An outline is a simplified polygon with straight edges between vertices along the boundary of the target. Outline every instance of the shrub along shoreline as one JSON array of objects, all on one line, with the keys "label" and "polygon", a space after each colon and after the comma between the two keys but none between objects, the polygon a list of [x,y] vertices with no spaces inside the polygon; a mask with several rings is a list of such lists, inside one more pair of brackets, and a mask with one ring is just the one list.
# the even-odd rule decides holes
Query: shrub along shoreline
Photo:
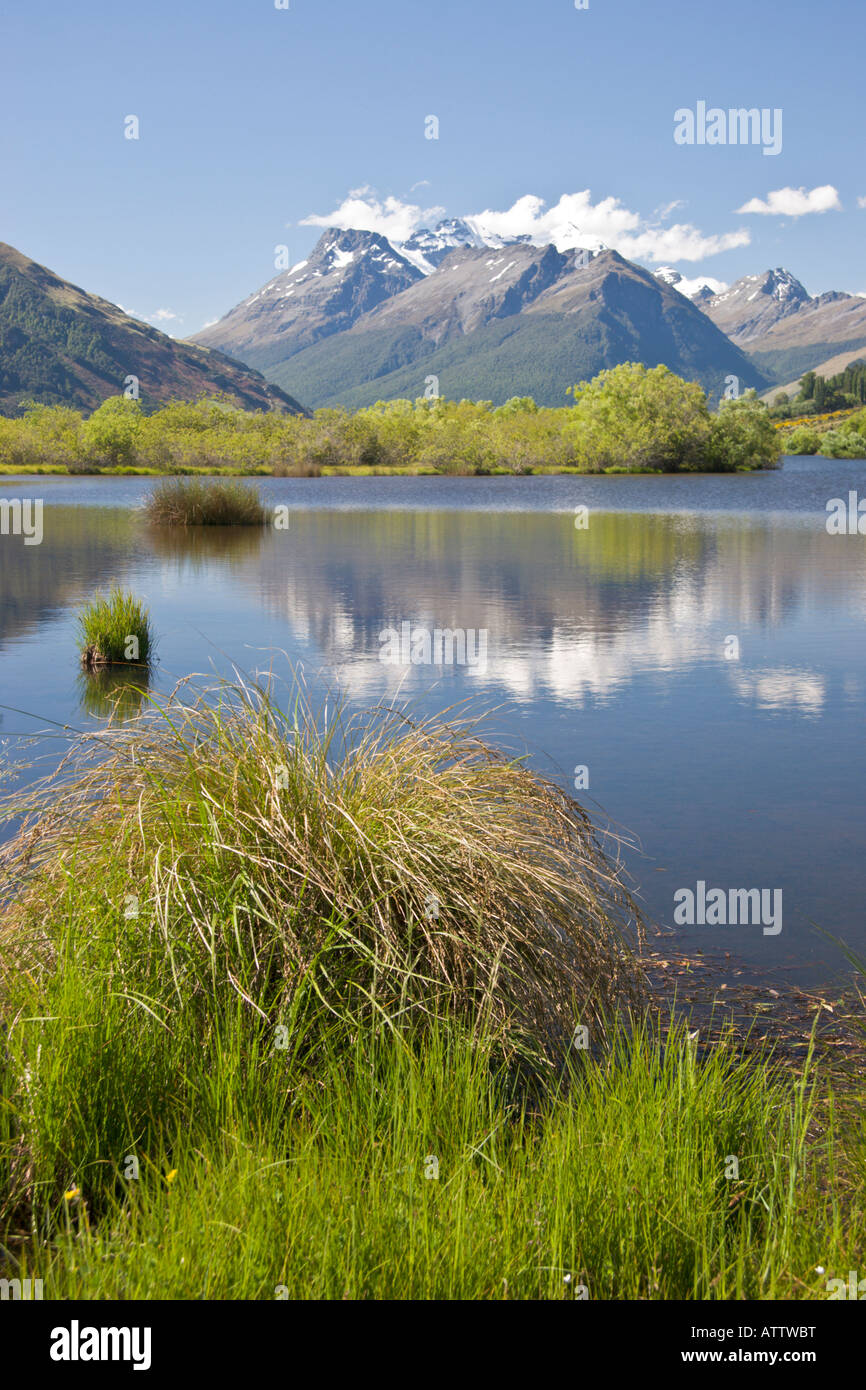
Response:
[{"label": "shrub along shoreline", "polygon": [[779,442],[767,409],[752,392],[721,404],[718,414],[710,414],[706,392],[663,368],[624,363],[572,388],[573,405],[541,409],[530,397],[515,398],[496,408],[490,402],[448,401],[443,398],[381,402],[353,413],[336,409],[318,409],[310,418],[243,411],[216,399],[172,403],[145,416],[138,401],[117,397],[105,401],[88,419],[64,406],[31,405],[15,419],[0,418],[0,472],[43,471],[163,474],[192,472],[261,473],[280,476],[319,476],[330,472],[360,476],[382,473],[485,474],[729,471],[774,467],[780,455]]},{"label": "shrub along shoreline", "polygon": [[866,458],[866,409],[837,411],[788,421],[777,421],[775,425],[784,452],[794,455],[806,455],[858,459]]},{"label": "shrub along shoreline", "polygon": [[44,1279],[47,1298],[761,1298],[825,1296],[826,1279],[856,1268],[866,1228],[862,1196],[864,1135],[823,1110],[811,1057],[797,1075],[782,1074],[767,1054],[745,1058],[733,1037],[701,1053],[682,1025],[658,1031],[645,1007],[639,914],[584,811],[558,787],[487,747],[478,729],[383,708],[351,718],[314,710],[301,687],[279,702],[270,690],[236,684],[194,693],[186,683],[134,722],[81,737],[61,776],[5,803],[5,816],[32,818],[4,851],[0,956],[0,1275]]}]

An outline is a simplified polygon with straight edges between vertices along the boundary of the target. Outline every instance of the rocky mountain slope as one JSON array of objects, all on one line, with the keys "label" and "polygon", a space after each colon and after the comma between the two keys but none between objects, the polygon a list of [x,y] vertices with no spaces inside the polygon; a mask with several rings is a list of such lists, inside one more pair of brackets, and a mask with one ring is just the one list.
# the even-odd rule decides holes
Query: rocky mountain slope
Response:
[{"label": "rocky mountain slope", "polygon": [[491,399],[497,404],[515,395],[532,395],[540,405],[567,405],[567,387],[623,360],[665,365],[689,379],[699,380],[713,397],[720,396],[727,376],[737,375],[742,387],[764,388],[769,382],[688,299],[611,250],[591,255],[520,243],[501,248],[461,248],[448,253],[432,274],[361,317],[344,333],[306,349],[267,371],[271,378],[312,403],[356,406],[394,397],[423,395],[429,377],[437,377],[439,393],[451,398]]},{"label": "rocky mountain slope", "polygon": [[805,371],[819,368],[826,360],[843,353],[855,355],[866,348],[866,298],[833,291],[811,298],[800,282],[787,270],[778,268],[759,275],[745,276],[720,294],[700,299],[700,307],[724,333],[745,350],[757,368],[777,383],[797,378]]},{"label": "rocky mountain slope", "polygon": [[422,279],[424,272],[401,255],[382,235],[363,231],[327,229],[309,258],[280,273],[214,324],[195,335],[191,341],[205,347],[214,348],[262,370],[282,363],[317,341],[349,329],[361,315]]},{"label": "rocky mountain slope", "polygon": [[782,321],[797,313],[811,299],[803,285],[787,270],[779,268],[758,275],[745,276],[720,293],[701,297],[701,307],[719,328],[740,345],[744,346],[760,338]]}]

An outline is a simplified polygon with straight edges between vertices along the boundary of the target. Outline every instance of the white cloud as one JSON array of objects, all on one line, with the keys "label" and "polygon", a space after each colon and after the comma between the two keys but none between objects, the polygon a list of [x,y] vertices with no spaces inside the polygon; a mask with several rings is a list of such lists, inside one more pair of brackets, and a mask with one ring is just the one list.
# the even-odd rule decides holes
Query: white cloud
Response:
[{"label": "white cloud", "polygon": [[838,192],[832,185],[822,185],[809,190],[787,187],[769,192],[765,201],[755,196],[735,211],[740,214],[747,213],[767,215],[784,215],[796,217],[811,213],[821,213],[831,210],[842,210]]},{"label": "white cloud", "polygon": [[706,235],[690,224],[675,224],[668,228],[648,228],[631,237],[625,237],[613,245],[630,259],[644,259],[657,262],[671,260],[701,261],[709,256],[750,244],[751,237],[747,228],[728,233]]},{"label": "white cloud", "polygon": [[719,294],[728,288],[728,283],[711,277],[702,276],[691,279],[681,278],[675,287],[682,294],[691,297],[704,286],[708,287],[714,294]]},{"label": "white cloud", "polygon": [[505,212],[490,211],[466,216],[465,221],[484,239],[526,236],[535,244],[553,243],[560,251],[576,247],[596,249],[602,244],[629,257],[653,261],[695,260],[749,243],[750,236],[747,230],[707,237],[691,224],[677,224],[664,228],[644,222],[639,214],[624,207],[619,199],[610,196],[593,205],[589,189],[578,193],[563,195],[557,204],[547,209],[542,199],[527,194]]},{"label": "white cloud", "polygon": [[[750,233],[746,228],[727,233],[706,235],[690,223],[679,223],[665,227],[647,220],[625,207],[617,197],[607,197],[594,204],[589,190],[564,195],[549,209],[541,198],[527,193],[506,210],[489,209],[465,216],[464,220],[485,243],[494,245],[520,237],[528,238],[534,245],[553,244],[561,251],[573,248],[597,249],[602,245],[619,251],[628,258],[652,261],[698,261],[715,254],[750,244]],[[444,208],[422,208],[390,196],[382,202],[371,188],[354,189],[333,213],[306,217],[301,225],[332,226],[379,232],[396,244],[406,241],[415,230],[444,216]],[[659,215],[667,216],[679,203],[670,203]]]},{"label": "white cloud", "polygon": [[707,288],[714,294],[719,294],[728,288],[727,282],[722,281],[712,277],[702,276],[690,279],[686,278],[673,266],[662,266],[655,273],[656,277],[676,289],[686,297],[691,298],[701,289]]},{"label": "white cloud", "polygon": [[731,680],[740,699],[746,702],[752,702],[764,710],[785,710],[817,715],[822,710],[826,695],[826,681],[822,675],[806,670],[779,667],[745,672],[731,671]]},{"label": "white cloud", "polygon": [[623,207],[616,198],[608,198],[593,206],[589,189],[579,193],[563,195],[556,205],[546,210],[544,200],[534,195],[524,195],[505,211],[488,210],[466,216],[465,220],[472,229],[485,240],[510,240],[520,236],[528,236],[533,242],[554,244],[561,250],[582,246],[592,247],[602,241],[608,244],[639,227],[639,216]]},{"label": "white cloud", "polygon": [[168,309],[160,309],[153,313],[149,314],[142,314],[135,310],[129,309],[122,305],[118,305],[122,312],[128,316],[147,323],[172,321],[183,322],[183,317]]},{"label": "white cloud", "polygon": [[341,205],[333,213],[322,216],[311,215],[301,220],[300,225],[362,230],[376,232],[397,243],[407,240],[416,228],[443,217],[446,209],[439,207],[424,209],[417,205],[403,202],[396,197],[388,197],[382,202],[371,187],[362,187],[351,191]]},{"label": "white cloud", "polygon": [[859,208],[866,208],[866,196],[858,197],[857,202]]}]

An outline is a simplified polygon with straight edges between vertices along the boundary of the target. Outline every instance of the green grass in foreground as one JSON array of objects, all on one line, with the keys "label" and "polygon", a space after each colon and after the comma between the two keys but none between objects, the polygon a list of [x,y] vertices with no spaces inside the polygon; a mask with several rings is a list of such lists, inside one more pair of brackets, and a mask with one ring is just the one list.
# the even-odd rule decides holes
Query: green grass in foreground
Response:
[{"label": "green grass in foreground", "polygon": [[[686,1037],[619,1039],[606,1060],[590,1062],[568,1092],[551,1090],[538,1114],[527,1112],[492,1066],[488,1050],[453,1031],[430,1033],[423,1048],[411,1051],[395,1035],[357,1036],[350,1054],[323,1049],[312,1069],[275,1047],[270,1032],[221,1010],[204,1038],[181,1026],[172,1038],[173,1076],[153,1035],[143,1047],[132,1019],[115,1006],[104,1029],[75,1022],[73,987],[61,1022],[47,1034],[56,1045],[38,1070],[39,1110],[59,1140],[55,1161],[68,1173],[69,1195],[53,1195],[40,1214],[39,1239],[5,1240],[23,1273],[46,1280],[46,1298],[567,1298],[583,1283],[592,1298],[757,1298],[826,1296],[826,1279],[857,1267],[864,1232],[862,1211],[843,1210],[830,1140],[809,1166],[805,1162],[812,1096],[808,1080],[792,1085],[723,1048],[699,1064]],[[63,1126],[92,1128],[93,1164],[76,1166]],[[105,1145],[106,1121],[126,1103],[128,1120]],[[739,1156],[740,1180],[725,1179],[730,1153]],[[130,1180],[129,1156],[137,1157],[140,1177]]]},{"label": "green grass in foreground", "polygon": [[[581,809],[556,787],[486,748],[473,729],[385,712],[353,720],[315,718],[298,691],[286,715],[259,690],[226,686],[191,701],[183,686],[169,706],[80,742],[61,782],[49,781],[27,800],[35,818],[4,857],[3,897],[13,894],[0,928],[0,1250],[6,1249],[5,1277],[43,1277],[47,1297],[246,1298],[563,1298],[583,1283],[592,1297],[706,1298],[824,1296],[826,1279],[856,1267],[863,1240],[862,1147],[846,1147],[831,1111],[818,1111],[810,1071],[796,1079],[739,1056],[732,1040],[699,1059],[686,1034],[610,1023],[639,1016],[641,993],[626,943],[630,906]],[[576,1021],[589,1025],[592,1050],[578,1053],[570,1044]],[[13,797],[7,815],[28,810]],[[734,1154],[740,1177],[725,1177]]]},{"label": "green grass in foreground", "polygon": [[256,489],[243,482],[229,481],[206,481],[200,478],[169,478],[158,484],[149,495],[145,504],[145,515],[152,524],[193,526],[204,525],[230,526],[243,525],[264,525],[268,519],[268,513]]},{"label": "green grass in foreground", "polygon": [[152,654],[153,640],[148,609],[131,593],[115,586],[107,596],[99,595],[83,606],[78,619],[79,641],[82,664],[89,668],[98,668],[117,664],[145,668]]}]

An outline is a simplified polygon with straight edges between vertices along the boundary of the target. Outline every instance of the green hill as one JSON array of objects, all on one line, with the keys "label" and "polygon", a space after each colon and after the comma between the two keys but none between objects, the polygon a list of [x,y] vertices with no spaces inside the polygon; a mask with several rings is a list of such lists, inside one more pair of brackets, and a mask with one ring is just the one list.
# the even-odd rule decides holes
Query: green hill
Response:
[{"label": "green hill", "polygon": [[94,410],[105,398],[121,393],[129,375],[138,378],[141,402],[146,407],[176,399],[191,399],[203,394],[224,394],[242,407],[303,414],[300,404],[256,372],[209,349],[172,339],[158,330],[125,314],[120,308],[65,281],[5,243],[0,243],[0,414],[16,414],[26,400],[36,399],[44,403],[69,405],[83,411]]}]

